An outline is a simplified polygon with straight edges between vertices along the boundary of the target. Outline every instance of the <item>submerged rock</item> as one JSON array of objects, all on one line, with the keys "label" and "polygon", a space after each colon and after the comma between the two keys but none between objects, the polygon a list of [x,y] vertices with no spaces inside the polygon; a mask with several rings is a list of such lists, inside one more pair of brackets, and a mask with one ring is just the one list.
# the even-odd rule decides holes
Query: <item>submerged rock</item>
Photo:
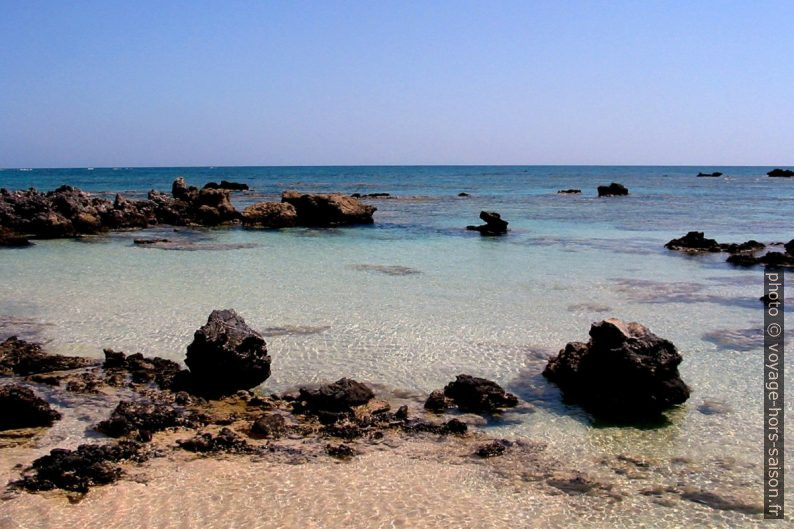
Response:
[{"label": "submerged rock", "polygon": [[0,375],[8,376],[13,375],[27,375],[66,370],[71,370],[96,365],[97,361],[86,358],[46,354],[40,344],[28,342],[18,339],[15,335],[0,343]]},{"label": "submerged rock", "polygon": [[508,222],[502,219],[499,213],[490,211],[481,211],[479,216],[486,224],[478,226],[471,225],[466,228],[468,230],[480,232],[481,235],[501,235],[507,233]]},{"label": "submerged rock", "polygon": [[581,194],[581,189],[576,189],[572,188],[570,189],[563,189],[556,192],[559,194]]},{"label": "submerged rock", "polygon": [[630,194],[627,188],[621,184],[614,182],[607,186],[598,186],[597,189],[599,197],[616,196],[622,196]]},{"label": "submerged rock", "polygon": [[295,226],[298,221],[297,211],[293,205],[285,202],[261,202],[247,207],[243,212],[242,219],[243,224],[247,226],[252,226],[272,228],[279,228]]},{"label": "submerged rock", "polygon": [[377,208],[363,203],[358,199],[338,193],[328,194],[306,194],[294,191],[285,191],[282,195],[282,202],[291,204],[295,208],[297,215],[297,224],[304,226],[335,226],[373,223],[373,215]]},{"label": "submerged rock", "polygon": [[233,310],[216,310],[211,313],[206,324],[195,332],[193,342],[188,346],[185,362],[190,370],[191,379],[196,391],[216,395],[231,394],[241,389],[250,389],[264,382],[270,375],[271,358],[267,353],[266,343],[262,335],[248,326],[242,317]]},{"label": "submerged rock", "polygon": [[707,173],[699,172],[696,177],[719,177],[723,175],[723,173],[721,172],[717,172]]},{"label": "submerged rock", "polygon": [[444,389],[444,395],[452,401],[460,410],[478,413],[493,413],[504,408],[515,407],[518,403],[518,398],[514,395],[507,392],[495,382],[482,378],[462,374],[457,376],[455,381],[448,384]]},{"label": "submerged rock", "polygon": [[204,423],[202,418],[193,413],[188,412],[183,408],[164,402],[143,402],[121,401],[114,410],[109,419],[102,421],[96,426],[96,430],[112,437],[122,437],[135,433],[146,439],[150,438],[152,433],[179,426],[196,427]]},{"label": "submerged rock", "polygon": [[559,386],[566,398],[579,404],[597,417],[612,420],[629,422],[657,417],[664,411],[687,400],[691,391],[680,377],[678,370],[682,357],[672,343],[653,334],[644,326],[635,322],[627,323],[617,319],[608,319],[592,325],[590,331],[591,340],[587,343],[571,342],[556,356],[550,359],[543,373],[545,377]]},{"label": "submerged rock", "polygon": [[262,437],[275,439],[280,437],[286,433],[287,429],[286,421],[283,415],[275,413],[269,413],[261,416],[255,420],[251,427],[251,432]]},{"label": "submerged rock", "polygon": [[149,457],[142,449],[142,445],[136,442],[126,440],[121,442],[102,445],[90,444],[80,445],[76,450],[54,449],[49,454],[35,460],[20,481],[14,484],[30,491],[44,491],[56,488],[74,492],[86,493],[91,486],[109,484],[119,479],[123,473],[122,468],[117,464],[123,461],[141,462]]},{"label": "submerged rock", "polygon": [[204,453],[214,452],[233,453],[243,454],[256,452],[257,448],[251,445],[243,438],[228,428],[223,428],[216,436],[209,433],[198,434],[192,438],[185,440],[177,441],[177,443],[182,449],[193,452]]},{"label": "submerged rock", "polygon": [[16,384],[0,386],[0,430],[4,430],[28,427],[50,426],[55,421],[61,418],[61,414],[57,411],[52,409],[48,403],[34,394],[33,390]]},{"label": "submerged rock", "polygon": [[498,439],[479,446],[475,451],[475,455],[482,458],[489,458],[503,455],[513,444],[511,441],[504,439]]}]

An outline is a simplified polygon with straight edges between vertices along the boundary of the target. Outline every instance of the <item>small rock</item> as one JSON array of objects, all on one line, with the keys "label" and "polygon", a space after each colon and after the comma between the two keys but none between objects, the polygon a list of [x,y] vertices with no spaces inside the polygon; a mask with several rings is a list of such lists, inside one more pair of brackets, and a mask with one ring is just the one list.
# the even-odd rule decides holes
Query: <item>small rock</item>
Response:
[{"label": "small rock", "polygon": [[57,411],[52,409],[48,403],[36,395],[29,388],[15,384],[0,386],[0,426],[0,430],[4,430],[28,427],[51,426],[53,422],[61,418],[61,414]]},{"label": "small rock", "polygon": [[597,190],[599,197],[618,196],[622,196],[630,194],[627,188],[621,184],[614,182],[607,186],[598,186]]}]

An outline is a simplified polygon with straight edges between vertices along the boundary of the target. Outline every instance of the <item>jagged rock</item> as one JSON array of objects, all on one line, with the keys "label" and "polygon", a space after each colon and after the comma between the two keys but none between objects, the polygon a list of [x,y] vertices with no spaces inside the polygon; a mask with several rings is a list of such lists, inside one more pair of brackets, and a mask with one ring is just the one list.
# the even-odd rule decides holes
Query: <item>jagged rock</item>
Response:
[{"label": "jagged rock", "polygon": [[408,409],[407,405],[403,405],[398,408],[397,412],[395,412],[394,417],[397,420],[404,421],[408,419]]},{"label": "jagged rock", "polygon": [[479,216],[486,224],[478,226],[467,226],[466,230],[477,231],[482,235],[501,235],[506,233],[508,229],[508,222],[502,219],[499,213],[490,211],[481,211]]},{"label": "jagged rock", "polygon": [[241,389],[249,389],[262,383],[269,377],[271,358],[267,353],[266,343],[262,335],[248,326],[242,317],[233,310],[216,310],[211,313],[206,324],[195,332],[193,342],[188,346],[185,362],[189,368],[192,381],[197,391],[212,394],[231,394]]},{"label": "jagged rock", "polygon": [[338,193],[330,194],[305,194],[294,191],[285,191],[282,195],[282,202],[289,203],[295,207],[297,215],[297,224],[305,226],[331,226],[361,224],[373,224],[373,215],[377,208],[364,204],[358,199]]},{"label": "jagged rock", "polygon": [[102,421],[96,426],[96,430],[111,437],[120,437],[143,432],[149,434],[178,426],[193,427],[203,424],[203,418],[182,408],[166,402],[136,402],[124,400],[120,402],[107,420]]},{"label": "jagged rock", "polygon": [[275,413],[262,415],[253,422],[251,429],[251,433],[268,438],[278,438],[285,434],[287,430],[287,427],[285,419],[282,415]]},{"label": "jagged rock", "polygon": [[559,386],[567,399],[578,403],[597,417],[619,421],[633,421],[656,418],[664,411],[675,405],[685,402],[691,392],[679,376],[678,367],[683,358],[672,343],[653,334],[644,326],[635,322],[626,323],[615,318],[592,324],[590,331],[591,340],[587,343],[571,342],[556,356],[550,359],[543,373],[545,377]]},{"label": "jagged rock", "polygon": [[102,445],[80,445],[76,450],[54,449],[49,454],[35,460],[20,481],[16,485],[31,491],[44,491],[58,488],[74,492],[85,493],[93,486],[112,483],[120,478],[124,472],[118,463],[125,461],[143,462],[149,456],[138,442],[125,440],[120,442]]},{"label": "jagged rock", "polygon": [[249,206],[243,211],[242,218],[243,225],[273,228],[278,228],[295,226],[298,221],[297,211],[292,204],[285,202],[262,202]]},{"label": "jagged rock", "polygon": [[597,189],[599,197],[615,196],[619,196],[628,195],[629,193],[627,188],[621,184],[614,182],[607,186],[598,186]]},{"label": "jagged rock", "polygon": [[433,390],[424,403],[424,408],[430,411],[437,412],[445,412],[453,403],[450,398],[446,397],[443,390]]},{"label": "jagged rock", "polygon": [[460,410],[478,413],[491,413],[502,410],[504,408],[514,407],[519,403],[516,396],[507,392],[495,382],[485,379],[462,374],[457,376],[455,381],[448,384],[444,389],[444,395],[452,400]]},{"label": "jagged rock", "polygon": [[145,357],[139,353],[127,356],[122,352],[118,352],[111,349],[104,349],[105,360],[103,367],[107,369],[123,369],[129,372],[134,383],[144,383],[154,381],[159,388],[166,389],[179,390],[188,385],[189,374],[176,362],[158,357]]},{"label": "jagged rock", "polygon": [[193,438],[186,440],[177,441],[177,443],[182,449],[193,452],[205,453],[212,452],[235,453],[243,454],[257,452],[256,447],[252,446],[244,439],[229,428],[223,428],[216,436],[209,433],[198,434]]},{"label": "jagged rock", "polygon": [[55,421],[61,418],[61,414],[57,411],[52,409],[46,401],[35,395],[33,391],[26,387],[14,384],[0,386],[0,430],[6,430],[27,427],[50,426]]},{"label": "jagged rock", "polygon": [[776,168],[766,174],[771,177],[790,177],[794,176],[794,171],[786,169]]},{"label": "jagged rock", "polygon": [[480,445],[476,450],[474,454],[482,458],[489,458],[503,455],[509,447],[511,447],[513,443],[511,441],[504,439],[498,439],[482,445]]},{"label": "jagged rock", "polygon": [[14,374],[24,376],[33,374],[76,369],[95,365],[99,362],[88,358],[57,355],[51,355],[44,352],[40,344],[27,342],[12,335],[0,344],[0,375],[9,376]]},{"label": "jagged rock", "polygon": [[786,253],[791,254],[789,255],[794,255],[794,238],[784,245],[784,246]]},{"label": "jagged rock", "polygon": [[304,403],[305,408],[311,411],[344,412],[348,411],[353,407],[368,403],[374,396],[372,390],[364,384],[348,378],[343,378],[333,383],[323,385],[316,388],[300,388],[298,400]]},{"label": "jagged rock", "polygon": [[665,247],[671,250],[690,252],[700,252],[705,251],[712,252],[716,252],[720,251],[719,244],[715,239],[709,239],[704,237],[704,232],[690,231],[684,236],[680,238],[672,240],[665,244]]}]

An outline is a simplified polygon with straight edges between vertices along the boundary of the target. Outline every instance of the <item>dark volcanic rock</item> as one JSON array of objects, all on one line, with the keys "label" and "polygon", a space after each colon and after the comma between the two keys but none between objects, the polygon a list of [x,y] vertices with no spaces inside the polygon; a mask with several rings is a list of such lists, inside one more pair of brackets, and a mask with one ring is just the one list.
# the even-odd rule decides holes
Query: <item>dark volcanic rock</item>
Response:
[{"label": "dark volcanic rock", "polygon": [[516,396],[507,392],[500,386],[493,381],[468,375],[462,374],[457,376],[455,381],[448,384],[444,389],[444,395],[452,400],[461,410],[479,413],[491,413],[509,407],[514,407],[519,403]]},{"label": "dark volcanic rock", "polygon": [[220,183],[213,182],[209,182],[203,186],[206,189],[223,189],[233,191],[244,191],[249,189],[248,185],[243,183],[231,182],[222,179]]},{"label": "dark volcanic rock", "polygon": [[690,252],[701,252],[703,251],[716,252],[720,251],[719,244],[715,239],[709,239],[704,237],[704,232],[690,231],[684,236],[680,238],[672,240],[665,244],[665,247],[671,250]]},{"label": "dark volcanic rock", "polygon": [[453,403],[450,398],[446,397],[443,390],[433,390],[424,403],[424,408],[430,411],[437,412],[445,412]]},{"label": "dark volcanic rock", "polygon": [[155,382],[159,388],[175,390],[184,389],[189,383],[189,373],[176,362],[158,357],[145,357],[139,353],[127,356],[122,352],[118,352],[111,349],[104,349],[105,359],[103,367],[107,369],[122,369],[129,372],[133,382],[138,383]]},{"label": "dark volcanic rock", "polygon": [[786,254],[779,252],[769,252],[759,257],[749,253],[737,253],[728,257],[727,262],[736,266],[750,267],[757,265],[765,265],[773,267],[783,267],[785,268],[794,267],[794,255]]},{"label": "dark volcanic rock", "polygon": [[29,388],[18,385],[5,385],[0,387],[0,425],[0,430],[6,430],[26,427],[49,426],[56,420],[61,419],[61,414],[51,408],[48,403],[34,394]]},{"label": "dark volcanic rock", "polygon": [[323,385],[317,388],[300,388],[298,399],[303,402],[308,410],[315,411],[342,412],[349,410],[353,407],[368,403],[374,396],[372,390],[364,384],[348,378],[343,378],[333,383]]},{"label": "dark volcanic rock", "polygon": [[195,332],[193,342],[188,346],[185,362],[190,370],[191,377],[197,391],[212,394],[231,394],[241,389],[248,389],[259,385],[269,377],[271,358],[267,353],[266,343],[261,334],[250,328],[234,310],[216,310],[211,313],[206,324]]},{"label": "dark volcanic rock", "polygon": [[794,176],[794,171],[786,169],[777,168],[768,172],[767,175],[771,177],[790,177]]},{"label": "dark volcanic rock", "polygon": [[560,190],[556,193],[561,194],[581,194],[581,190],[579,189],[575,189],[571,188],[573,189],[566,189]]},{"label": "dark volcanic rock", "polygon": [[282,195],[282,202],[291,204],[297,212],[297,224],[304,226],[332,226],[362,224],[373,224],[373,215],[377,208],[364,204],[358,199],[345,195],[336,193],[332,194],[305,194],[294,191],[285,191]]},{"label": "dark volcanic rock", "polygon": [[698,177],[719,177],[723,175],[723,173],[719,172],[706,173],[700,172],[699,172],[697,176]]},{"label": "dark volcanic rock", "polygon": [[503,455],[508,448],[512,446],[512,442],[505,439],[498,439],[479,446],[475,452],[476,455],[482,458],[488,458]]},{"label": "dark volcanic rock", "polygon": [[617,196],[628,195],[629,193],[627,188],[621,184],[614,182],[607,186],[598,186],[597,190],[599,197],[612,196]]},{"label": "dark volcanic rock", "polygon": [[101,432],[111,437],[121,437],[136,433],[149,434],[169,428],[181,426],[190,427],[196,427],[204,422],[201,417],[187,411],[183,408],[164,402],[143,402],[121,401],[111,414],[110,418],[99,423],[96,427],[97,431]]},{"label": "dark volcanic rock", "polygon": [[39,344],[23,341],[12,335],[0,344],[0,375],[27,375],[57,371],[76,369],[95,365],[99,362],[88,358],[57,355],[51,355],[44,352]]},{"label": "dark volcanic rock", "polygon": [[243,225],[252,226],[274,228],[290,227],[297,225],[298,219],[297,211],[292,204],[285,202],[262,202],[249,206],[243,211],[242,218]]},{"label": "dark volcanic rock", "polygon": [[328,444],[325,448],[327,454],[333,457],[341,459],[348,459],[356,455],[356,452],[354,448],[346,444],[342,443],[337,445]]},{"label": "dark volcanic rock", "polygon": [[54,449],[49,454],[35,460],[20,481],[16,485],[31,491],[44,491],[58,488],[74,492],[86,493],[91,486],[113,483],[124,473],[118,463],[124,461],[142,462],[148,457],[138,442],[126,441],[102,445],[80,445],[76,450]]},{"label": "dark volcanic rock", "polygon": [[478,226],[471,225],[466,228],[468,230],[480,232],[481,235],[501,235],[506,233],[508,229],[508,222],[502,219],[499,213],[487,211],[481,211],[479,216],[486,224]]},{"label": "dark volcanic rock", "polygon": [[285,434],[287,430],[287,427],[285,419],[282,415],[275,413],[262,415],[253,422],[251,429],[251,433],[268,438],[278,438]]},{"label": "dark volcanic rock", "polygon": [[550,359],[543,373],[545,377],[559,386],[567,399],[578,403],[597,417],[619,421],[633,421],[656,418],[666,409],[686,401],[690,393],[689,389],[679,376],[678,367],[683,358],[672,343],[653,334],[644,326],[635,322],[626,323],[615,318],[593,324],[590,330],[591,340],[587,343],[571,342],[555,357]]},{"label": "dark volcanic rock", "polygon": [[198,434],[193,438],[186,440],[182,440],[177,442],[182,449],[193,452],[205,453],[212,452],[235,453],[252,453],[257,451],[256,447],[252,446],[244,439],[229,428],[223,428],[216,436],[209,433]]},{"label": "dark volcanic rock", "polygon": [[751,240],[741,243],[725,243],[718,245],[721,250],[732,254],[737,253],[755,252],[765,248],[765,244],[755,240]]}]

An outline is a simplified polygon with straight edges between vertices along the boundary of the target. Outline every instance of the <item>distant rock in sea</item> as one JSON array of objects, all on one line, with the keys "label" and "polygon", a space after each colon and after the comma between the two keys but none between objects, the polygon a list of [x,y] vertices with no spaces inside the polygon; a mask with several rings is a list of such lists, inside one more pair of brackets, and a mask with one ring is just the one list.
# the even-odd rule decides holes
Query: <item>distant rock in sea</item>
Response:
[{"label": "distant rock in sea", "polygon": [[500,213],[489,211],[481,211],[479,218],[487,223],[479,226],[470,225],[465,229],[480,232],[481,235],[492,236],[505,234],[508,230],[508,222],[502,219]]},{"label": "distant rock in sea", "polygon": [[699,172],[697,176],[698,177],[719,177],[723,175],[723,173],[719,172],[706,173],[700,172]]},{"label": "distant rock in sea", "polygon": [[581,189],[575,189],[571,188],[573,189],[563,189],[556,192],[559,194],[581,194]]},{"label": "distant rock in sea", "polygon": [[766,174],[770,177],[790,177],[794,176],[794,170],[776,168]]},{"label": "distant rock in sea", "polygon": [[598,186],[597,190],[599,197],[620,196],[628,195],[629,193],[627,188],[621,184],[614,182],[607,186]]}]

